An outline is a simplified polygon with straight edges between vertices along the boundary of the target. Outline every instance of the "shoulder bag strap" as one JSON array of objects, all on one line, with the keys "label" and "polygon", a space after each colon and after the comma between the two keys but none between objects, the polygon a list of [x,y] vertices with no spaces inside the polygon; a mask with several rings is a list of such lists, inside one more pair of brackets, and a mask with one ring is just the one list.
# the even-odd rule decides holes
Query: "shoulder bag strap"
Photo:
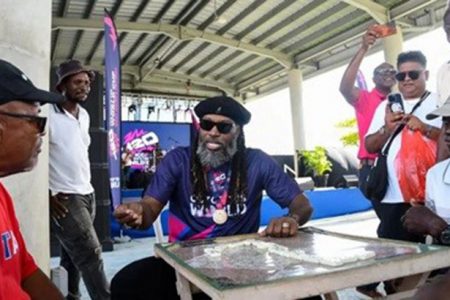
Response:
[{"label": "shoulder bag strap", "polygon": [[[400,123],[395,129],[394,131],[389,138],[387,142],[384,146],[381,152],[383,155],[387,155],[387,154],[392,143],[395,137],[402,131],[406,124],[404,123]],[[425,91],[423,95],[422,95],[420,99],[415,105],[412,110],[410,114],[413,114],[415,111],[430,94],[430,92],[429,91]]]}]

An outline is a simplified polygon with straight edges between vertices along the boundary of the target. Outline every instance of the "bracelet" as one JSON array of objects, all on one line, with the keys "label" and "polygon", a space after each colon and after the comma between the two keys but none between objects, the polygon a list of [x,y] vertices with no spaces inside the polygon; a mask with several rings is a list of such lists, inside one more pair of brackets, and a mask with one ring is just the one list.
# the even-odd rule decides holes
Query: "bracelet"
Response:
[{"label": "bracelet", "polygon": [[287,217],[291,218],[295,220],[297,224],[299,224],[300,218],[297,214],[293,213],[289,213],[284,216]]}]

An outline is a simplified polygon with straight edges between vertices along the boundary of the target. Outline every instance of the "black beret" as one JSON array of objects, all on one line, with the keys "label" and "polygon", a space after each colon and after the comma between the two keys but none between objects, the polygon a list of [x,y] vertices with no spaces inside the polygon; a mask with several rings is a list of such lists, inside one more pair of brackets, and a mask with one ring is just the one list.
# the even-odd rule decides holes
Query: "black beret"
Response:
[{"label": "black beret", "polygon": [[251,118],[251,114],[246,108],[233,98],[225,96],[217,96],[215,97],[211,97],[199,102],[200,103],[195,106],[194,110],[197,116],[201,119],[205,115],[209,114],[213,114],[225,116],[231,119],[239,125],[244,125],[248,123]]}]

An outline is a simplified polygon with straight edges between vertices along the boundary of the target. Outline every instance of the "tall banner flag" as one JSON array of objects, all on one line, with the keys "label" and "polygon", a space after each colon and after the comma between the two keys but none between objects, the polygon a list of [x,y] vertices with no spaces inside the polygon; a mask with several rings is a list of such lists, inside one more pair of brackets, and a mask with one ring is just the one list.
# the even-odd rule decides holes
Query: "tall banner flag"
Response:
[{"label": "tall banner flag", "polygon": [[121,71],[120,52],[117,31],[113,20],[109,12],[105,9],[104,21],[105,55],[105,70],[104,74],[105,82],[105,100],[106,122],[106,128],[108,135],[108,157],[111,195],[113,208],[117,207],[121,202],[121,161],[120,140],[121,96]]}]

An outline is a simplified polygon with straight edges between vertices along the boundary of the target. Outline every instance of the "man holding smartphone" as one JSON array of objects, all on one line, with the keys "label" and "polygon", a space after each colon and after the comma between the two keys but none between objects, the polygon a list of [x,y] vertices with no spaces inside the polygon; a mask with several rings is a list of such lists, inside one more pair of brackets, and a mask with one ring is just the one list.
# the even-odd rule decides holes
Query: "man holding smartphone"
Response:
[{"label": "man holding smartphone", "polygon": [[[394,76],[398,82],[400,94],[393,94],[401,97],[403,110],[395,112],[391,110],[391,103],[379,105],[375,112],[365,139],[366,150],[372,153],[377,153],[383,148],[398,125],[403,122],[410,133],[418,132],[421,140],[437,140],[440,132],[441,120],[430,121],[425,118],[427,114],[434,110],[437,104],[437,96],[433,93],[426,93],[426,82],[428,78],[428,72],[426,68],[426,57],[419,51],[402,52],[398,57],[397,62],[398,73]],[[387,191],[383,199],[379,202],[373,201],[375,211],[380,221],[377,231],[378,237],[416,242],[423,242],[423,237],[409,232],[402,226],[402,217],[411,206],[410,202],[414,200],[405,198],[399,182],[399,171],[405,162],[396,160],[405,145],[402,142],[403,133],[395,136],[387,154],[387,170],[388,180]],[[421,158],[426,154],[417,150],[416,157]],[[417,144],[407,144],[412,148]],[[385,289],[387,284],[389,289],[390,284],[385,282]],[[412,166],[416,162],[408,162]],[[414,199],[420,202],[424,199]],[[420,142],[414,139],[415,143]]]},{"label": "man holding smartphone", "polygon": [[[397,67],[399,71],[396,75],[403,104],[404,111],[393,112],[390,105],[380,105],[376,110],[365,139],[366,149],[371,153],[378,153],[386,143],[395,129],[400,123],[404,123],[411,132],[419,132],[421,137],[437,141],[440,133],[441,120],[426,120],[425,116],[436,108],[438,99],[435,93],[426,93],[426,82],[428,75],[426,68],[426,57],[419,51],[402,52],[398,57]],[[402,142],[402,134],[398,134],[393,140],[387,156],[387,166],[389,182],[386,193],[381,203],[377,203],[375,208],[381,221],[378,231],[379,237],[411,241],[420,241],[421,237],[413,236],[403,229],[400,219],[410,206],[411,199],[404,199],[398,179],[398,166],[395,159],[404,146]],[[416,152],[416,156],[420,157],[423,153]],[[419,202],[424,199],[414,199]],[[415,112],[411,113],[415,106]]]},{"label": "man holding smartphone", "polygon": [[373,81],[376,87],[369,91],[355,87],[355,83],[358,71],[365,55],[370,48],[380,37],[380,31],[376,29],[381,25],[371,25],[363,36],[361,46],[349,64],[341,80],[340,87],[340,91],[348,103],[354,107],[358,126],[359,144],[358,156],[360,163],[359,183],[361,188],[376,157],[376,154],[368,153],[364,145],[364,139],[376,108],[387,96],[396,82],[394,76],[396,72],[395,68],[388,63],[384,62],[375,68],[373,74]]}]

